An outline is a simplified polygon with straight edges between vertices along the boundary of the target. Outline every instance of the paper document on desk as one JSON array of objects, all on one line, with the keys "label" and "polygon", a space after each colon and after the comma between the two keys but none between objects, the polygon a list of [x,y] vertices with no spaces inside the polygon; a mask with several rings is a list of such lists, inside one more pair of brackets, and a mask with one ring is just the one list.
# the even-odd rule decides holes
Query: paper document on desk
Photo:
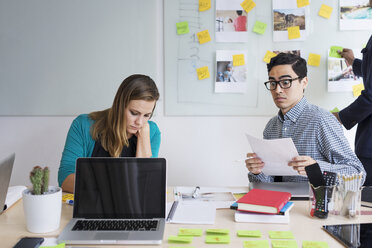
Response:
[{"label": "paper document on desk", "polygon": [[173,203],[173,209],[170,210],[168,215],[167,222],[171,223],[188,224],[209,224],[213,225],[215,221],[216,209],[214,206],[207,203],[200,202],[193,204],[186,204],[177,201]]},{"label": "paper document on desk", "polygon": [[250,135],[246,134],[246,136],[251,147],[253,152],[257,154],[257,155],[265,164],[262,172],[267,175],[282,175],[280,176],[289,175],[300,175],[292,167],[288,166],[288,162],[292,160],[293,157],[299,156],[296,148],[291,138],[275,139],[270,140],[262,139],[258,139]]}]

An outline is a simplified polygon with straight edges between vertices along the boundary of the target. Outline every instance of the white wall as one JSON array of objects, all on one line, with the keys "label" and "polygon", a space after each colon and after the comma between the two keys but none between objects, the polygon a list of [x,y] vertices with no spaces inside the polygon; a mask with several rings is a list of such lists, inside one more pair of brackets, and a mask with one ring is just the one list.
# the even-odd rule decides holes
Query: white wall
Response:
[{"label": "white wall", "polygon": [[[168,164],[168,184],[172,186],[177,185],[191,185],[212,186],[216,185],[231,186],[247,185],[247,171],[243,163],[235,163],[235,159],[242,159],[249,150],[249,145],[244,136],[246,132],[257,137],[262,137],[263,128],[270,117],[172,117],[164,116],[164,101],[162,97],[158,103],[154,119],[158,124],[162,133],[162,142],[159,156],[167,158]],[[28,175],[32,167],[36,165],[49,166],[52,172],[51,179],[51,184],[57,185],[57,175],[60,159],[68,129],[74,117],[59,117],[50,116],[46,117],[0,117],[0,159],[13,152],[16,152],[16,159],[11,181],[11,185],[29,185]],[[158,66],[156,79],[160,92],[163,92],[164,69],[163,64],[163,36],[159,35],[157,42],[157,52]],[[160,34],[163,33],[162,15],[163,17],[161,0],[156,0],[159,2],[157,24]],[[352,147],[354,143],[355,128],[345,133]]]}]

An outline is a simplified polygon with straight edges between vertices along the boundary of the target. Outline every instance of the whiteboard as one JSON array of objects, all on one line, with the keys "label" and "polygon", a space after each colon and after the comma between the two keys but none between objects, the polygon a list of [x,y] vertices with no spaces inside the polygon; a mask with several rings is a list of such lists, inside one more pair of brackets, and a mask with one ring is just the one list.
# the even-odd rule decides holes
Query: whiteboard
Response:
[{"label": "whiteboard", "polygon": [[[367,42],[372,31],[339,31],[339,1],[328,1],[326,4],[334,8],[330,20],[317,16],[322,2],[312,0],[310,6],[306,7],[307,14],[306,21],[308,35],[304,41],[273,42],[273,21],[272,0],[256,1],[256,6],[248,15],[247,21],[248,33],[248,42],[234,43],[219,43],[215,41],[215,6],[216,2],[212,0],[212,7],[206,12],[198,12],[198,0],[164,0],[164,24],[165,82],[165,114],[171,116],[175,115],[196,116],[246,116],[250,115],[261,116],[274,115],[277,111],[270,94],[263,84],[267,79],[267,69],[266,64],[263,60],[267,50],[274,51],[301,50],[301,56],[307,60],[309,53],[321,54],[321,62],[319,67],[308,66],[308,72],[309,84],[306,90],[305,95],[310,102],[329,110],[335,107],[341,108],[345,107],[355,99],[351,92],[327,92],[327,52],[330,47],[336,45],[351,48],[362,48]],[[214,93],[214,85],[216,78],[216,50],[247,50],[248,56],[247,63],[247,91],[243,93]],[[199,44],[195,34],[208,28],[211,38],[211,42]],[[176,34],[176,22],[188,21],[190,33],[181,35]],[[266,31],[262,36],[252,32],[255,21],[261,21],[267,24]],[[209,66],[210,78],[198,80],[196,69],[203,66]]]},{"label": "whiteboard", "polygon": [[13,0],[0,2],[0,115],[74,115],[104,109],[111,106],[117,89],[124,78],[134,73],[146,74],[153,78],[156,74],[156,41],[158,34],[154,20],[162,17],[156,10],[156,1],[137,0],[133,1],[125,0],[63,0]]}]

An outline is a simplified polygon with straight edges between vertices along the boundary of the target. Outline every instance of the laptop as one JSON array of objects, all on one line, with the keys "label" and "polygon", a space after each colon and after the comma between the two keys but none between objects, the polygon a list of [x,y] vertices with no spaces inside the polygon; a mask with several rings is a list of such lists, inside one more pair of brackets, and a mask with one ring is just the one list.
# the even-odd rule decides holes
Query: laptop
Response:
[{"label": "laptop", "polygon": [[165,225],[166,203],[166,160],[162,158],[132,158],[78,158],[76,162],[75,187],[74,195],[73,218],[63,230],[58,239],[58,243],[75,244],[93,244],[97,245],[110,244],[162,244]]},{"label": "laptop", "polygon": [[9,156],[0,162],[0,215],[6,208],[6,207],[5,203],[9,185],[10,180],[14,162],[15,158],[15,154],[13,152],[13,154]]},{"label": "laptop", "polygon": [[310,189],[309,184],[308,182],[270,182],[272,183],[264,182],[250,182],[249,185],[249,189],[254,189],[252,188],[260,189],[271,190],[275,191],[288,192],[292,194],[291,200],[308,200],[309,198]]}]

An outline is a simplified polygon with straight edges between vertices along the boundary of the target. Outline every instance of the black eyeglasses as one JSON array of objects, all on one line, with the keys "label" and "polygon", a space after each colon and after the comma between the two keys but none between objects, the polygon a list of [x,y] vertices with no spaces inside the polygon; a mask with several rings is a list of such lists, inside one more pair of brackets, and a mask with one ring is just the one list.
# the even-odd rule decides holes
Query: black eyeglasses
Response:
[{"label": "black eyeglasses", "polygon": [[278,84],[279,84],[282,89],[287,89],[291,87],[292,83],[292,81],[296,80],[301,79],[301,77],[297,77],[292,79],[293,78],[284,79],[277,81],[271,80],[264,83],[267,89],[272,91],[276,89]]}]

